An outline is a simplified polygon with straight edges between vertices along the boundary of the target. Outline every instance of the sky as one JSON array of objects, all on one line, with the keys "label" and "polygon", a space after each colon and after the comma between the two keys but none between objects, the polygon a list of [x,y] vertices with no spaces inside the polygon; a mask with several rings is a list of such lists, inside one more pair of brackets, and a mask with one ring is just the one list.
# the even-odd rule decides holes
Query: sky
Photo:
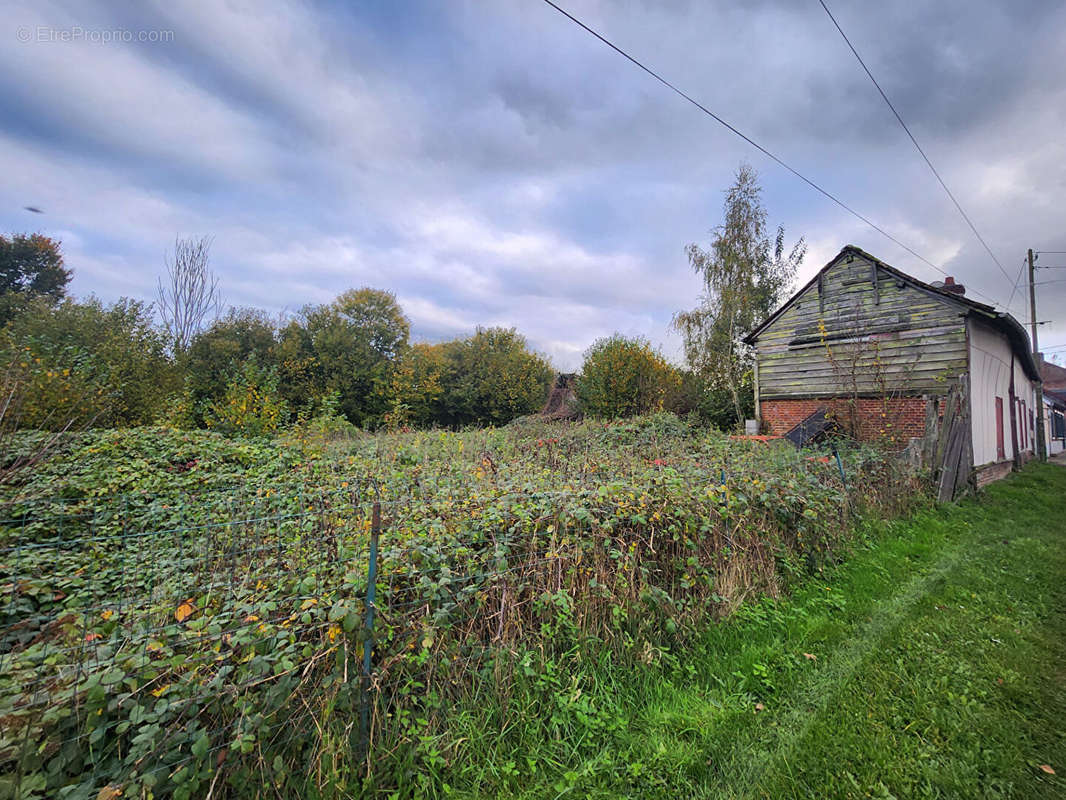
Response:
[{"label": "sky", "polygon": [[[681,349],[670,318],[700,301],[701,285],[684,256],[687,243],[707,244],[721,220],[724,193],[743,161],[758,170],[771,225],[809,243],[798,286],[850,242],[924,281],[943,279],[939,273],[844,211],[539,0],[388,2],[64,2],[15,0],[0,20],[0,233],[39,232],[61,239],[74,295],[151,300],[175,236],[213,236],[212,263],[228,303],[287,315],[362,285],[393,291],[412,323],[412,340],[441,341],[493,324],[516,328],[561,370],[576,370],[588,345],[611,332],[643,336],[676,360]],[[1066,212],[1066,4],[1053,0],[827,1],[830,8],[1008,274],[997,266],[966,225],[816,0],[558,0],[562,6],[968,287],[970,297],[1010,308],[1022,323],[1029,320],[1022,266],[1027,247],[1040,251],[1037,275],[1041,346],[1066,358],[1066,252]]]}]

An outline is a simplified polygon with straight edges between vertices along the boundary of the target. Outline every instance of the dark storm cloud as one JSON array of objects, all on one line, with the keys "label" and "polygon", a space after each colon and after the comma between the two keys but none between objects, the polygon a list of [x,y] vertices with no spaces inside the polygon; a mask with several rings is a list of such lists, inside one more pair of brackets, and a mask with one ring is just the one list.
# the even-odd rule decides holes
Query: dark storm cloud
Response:
[{"label": "dark storm cloud", "polygon": [[[63,237],[77,292],[150,297],[164,250],[178,232],[215,235],[214,262],[232,303],[291,311],[367,284],[395,291],[412,318],[416,337],[438,340],[490,324],[515,325],[564,368],[574,368],[591,339],[617,330],[647,336],[676,353],[669,317],[696,302],[700,288],[683,257],[685,243],[706,240],[720,215],[722,193],[741,159],[760,169],[771,220],[812,245],[802,278],[851,240],[927,280],[940,276],[784,172],[538,0],[343,4],[265,3],[200,4],[24,3],[9,10],[0,58],[0,89],[8,100],[0,124],[0,225],[6,230],[39,229]],[[618,2],[573,0],[573,11],[967,284],[1004,302],[1012,290],[927,171],[817,3]],[[1027,246],[1066,250],[1060,210],[1066,187],[1066,149],[1059,139],[1066,103],[1061,73],[1049,67],[1066,57],[1066,11],[1058,2],[859,3],[839,1],[830,7],[1011,273]],[[168,43],[18,42],[17,30],[91,28],[173,31]],[[1066,298],[1056,283],[1046,289],[1047,308]],[[1044,341],[1066,340],[1066,330],[1051,326]],[[48,209],[30,220],[26,204]]]}]

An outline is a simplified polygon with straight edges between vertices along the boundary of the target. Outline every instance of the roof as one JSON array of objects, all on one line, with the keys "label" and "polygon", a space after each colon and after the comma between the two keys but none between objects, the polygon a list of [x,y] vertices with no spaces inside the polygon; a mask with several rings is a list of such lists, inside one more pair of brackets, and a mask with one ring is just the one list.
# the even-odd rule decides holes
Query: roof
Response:
[{"label": "roof", "polygon": [[1045,389],[1044,393],[1045,401],[1050,398],[1052,402],[1051,405],[1060,410],[1066,410],[1066,390],[1060,389]]},{"label": "roof", "polygon": [[845,257],[856,256],[867,260],[913,288],[958,306],[964,313],[978,317],[1004,335],[1011,344],[1024,370],[1032,380],[1039,380],[1039,374],[1029,343],[1029,337],[1022,325],[1009,313],[999,311],[993,306],[973,300],[964,296],[921,281],[884,262],[858,247],[850,244],[843,247],[839,253],[832,259],[806,284],[795,293],[763,322],[743,339],[745,343],[755,345],[760,335],[802,295],[814,285],[821,276]]},{"label": "roof", "polygon": [[1041,358],[1040,370],[1045,389],[1066,389],[1066,369],[1060,366],[1045,360]]}]

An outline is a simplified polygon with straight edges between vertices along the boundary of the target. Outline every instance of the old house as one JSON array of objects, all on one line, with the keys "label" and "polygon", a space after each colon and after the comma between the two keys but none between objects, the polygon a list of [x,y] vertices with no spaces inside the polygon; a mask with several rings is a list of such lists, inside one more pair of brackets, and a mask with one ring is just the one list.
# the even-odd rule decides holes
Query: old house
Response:
[{"label": "old house", "polygon": [[1039,366],[1043,383],[1045,414],[1049,456],[1066,451],[1066,368],[1042,359]]},{"label": "old house", "polygon": [[984,483],[1006,474],[1016,460],[1023,460],[1035,451],[1036,382],[1039,378],[1025,329],[1010,315],[966,297],[964,287],[950,279],[933,285],[916,279],[851,245],[845,247],[824,268],[744,340],[756,349],[756,414],[764,431],[782,435],[813,414],[823,411],[857,438],[910,448],[927,462],[952,458],[962,480]]}]

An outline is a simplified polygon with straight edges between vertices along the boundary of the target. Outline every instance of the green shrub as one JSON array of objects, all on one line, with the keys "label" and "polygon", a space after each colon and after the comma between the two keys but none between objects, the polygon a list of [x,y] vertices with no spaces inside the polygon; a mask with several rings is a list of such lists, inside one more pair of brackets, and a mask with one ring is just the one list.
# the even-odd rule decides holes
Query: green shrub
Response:
[{"label": "green shrub", "polygon": [[444,379],[447,366],[447,344],[416,343],[409,348],[394,370],[387,388],[387,398],[390,408],[384,420],[386,427],[393,429],[409,425],[427,427],[440,423],[444,416]]},{"label": "green shrub", "polygon": [[0,356],[23,372],[23,379],[32,389],[21,409],[21,427],[59,429],[76,420],[80,426],[113,427],[144,424],[156,420],[176,382],[176,373],[167,356],[163,337],[154,327],[149,305],[124,298],[107,307],[95,297],[83,302],[67,300],[54,307],[47,300],[35,300],[0,333]]},{"label": "green shrub", "polygon": [[681,378],[678,370],[671,365],[642,338],[614,334],[596,341],[586,353],[576,392],[583,411],[592,416],[604,418],[626,417],[663,410],[667,399],[677,393],[681,385]]},{"label": "green shrub", "polygon": [[222,399],[233,376],[240,371],[247,360],[253,357],[260,366],[274,363],[276,356],[276,325],[262,310],[247,309],[233,309],[195,337],[180,359],[180,365],[184,373],[183,397],[179,401],[179,413],[175,421],[180,421],[182,427],[201,427],[205,425],[204,415],[210,405]]},{"label": "green shrub", "polygon": [[208,406],[204,415],[206,426],[224,433],[254,436],[275,434],[287,419],[287,407],[278,390],[277,370],[272,367],[260,367],[253,357],[246,361],[234,377],[230,379],[223,396]]},{"label": "green shrub", "polygon": [[545,401],[555,371],[547,360],[530,350],[525,339],[515,329],[495,328],[479,328],[473,337],[445,344],[446,367],[442,379],[444,386],[442,423],[453,426],[480,425],[502,425],[517,417],[539,410]]}]

